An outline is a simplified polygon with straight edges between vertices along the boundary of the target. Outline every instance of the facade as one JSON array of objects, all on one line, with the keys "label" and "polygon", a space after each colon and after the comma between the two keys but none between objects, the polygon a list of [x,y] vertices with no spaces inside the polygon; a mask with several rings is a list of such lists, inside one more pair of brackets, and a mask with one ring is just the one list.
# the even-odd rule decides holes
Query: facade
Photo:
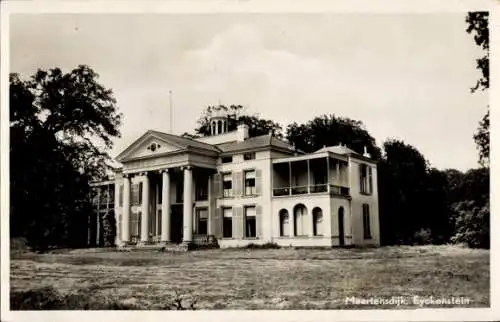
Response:
[{"label": "facade", "polygon": [[120,246],[180,243],[189,244],[201,235],[215,237],[221,247],[243,246],[251,243],[256,244],[274,243],[284,246],[325,246],[380,245],[376,163],[366,154],[360,155],[344,146],[325,147],[311,154],[303,154],[287,143],[270,135],[249,137],[247,125],[239,125],[236,131],[227,131],[227,123],[222,116],[211,121],[212,136],[191,139],[152,130],[148,131],[117,156],[116,160],[123,166],[115,174],[113,200],[116,229],[116,244]]}]

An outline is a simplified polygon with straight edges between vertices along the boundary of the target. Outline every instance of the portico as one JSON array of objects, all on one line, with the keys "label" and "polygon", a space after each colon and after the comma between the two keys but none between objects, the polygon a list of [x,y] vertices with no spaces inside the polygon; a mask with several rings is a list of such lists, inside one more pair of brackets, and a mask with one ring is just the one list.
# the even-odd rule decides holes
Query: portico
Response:
[{"label": "portico", "polygon": [[[202,143],[198,147],[188,146],[183,146],[167,137],[159,135],[153,131],[148,131],[145,136],[135,142],[117,158],[123,165],[122,173],[116,175],[119,196],[117,222],[117,235],[121,245],[137,244],[135,245],[178,243],[189,244],[193,242],[193,234],[199,224],[195,222],[195,208],[210,208],[209,198],[211,177],[216,168],[216,153]],[[212,212],[208,211],[206,235],[212,234],[210,221]]]}]

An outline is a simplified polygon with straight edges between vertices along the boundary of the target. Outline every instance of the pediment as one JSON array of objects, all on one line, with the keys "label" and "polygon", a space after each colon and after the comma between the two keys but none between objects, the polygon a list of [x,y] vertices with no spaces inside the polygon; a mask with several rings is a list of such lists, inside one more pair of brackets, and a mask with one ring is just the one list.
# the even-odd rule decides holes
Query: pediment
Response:
[{"label": "pediment", "polygon": [[134,142],[121,153],[115,159],[120,162],[125,162],[128,160],[132,160],[137,158],[141,158],[158,155],[185,149],[186,147],[175,142],[170,142],[166,139],[157,135],[151,131],[148,131],[142,136]]}]

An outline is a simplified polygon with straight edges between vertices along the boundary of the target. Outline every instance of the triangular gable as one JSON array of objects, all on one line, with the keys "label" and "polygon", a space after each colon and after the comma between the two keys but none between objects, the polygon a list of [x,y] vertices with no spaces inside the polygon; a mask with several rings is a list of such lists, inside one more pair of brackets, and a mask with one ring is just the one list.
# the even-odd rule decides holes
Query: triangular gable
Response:
[{"label": "triangular gable", "polygon": [[188,147],[179,143],[167,139],[169,138],[162,137],[154,133],[154,131],[148,131],[135,141],[116,157],[116,161],[122,162],[125,160],[130,159],[163,153],[186,149]]}]

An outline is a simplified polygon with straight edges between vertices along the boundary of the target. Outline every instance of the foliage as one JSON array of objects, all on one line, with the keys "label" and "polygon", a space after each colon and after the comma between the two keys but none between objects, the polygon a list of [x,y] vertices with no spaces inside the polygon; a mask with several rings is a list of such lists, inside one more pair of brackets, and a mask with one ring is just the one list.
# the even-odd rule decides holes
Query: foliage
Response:
[{"label": "foliage", "polygon": [[413,243],[416,245],[423,245],[432,244],[433,240],[432,239],[432,234],[430,229],[426,228],[422,228],[415,233],[413,237]]},{"label": "foliage", "polygon": [[489,167],[490,143],[490,133],[489,129],[490,127],[490,123],[489,116],[490,118],[489,107],[487,112],[479,124],[477,131],[474,135],[474,140],[478,148],[479,152],[479,162],[481,166],[485,167]]},{"label": "foliage", "polygon": [[384,151],[384,157],[379,163],[379,169],[378,173],[379,179],[379,198],[381,235],[383,244],[392,244],[396,243],[411,244],[413,235],[418,230],[426,227],[429,221],[427,208],[423,202],[426,198],[427,171],[428,173],[427,163],[424,157],[416,148],[401,141],[395,140],[389,140],[383,143]]},{"label": "foliage", "polygon": [[244,248],[251,249],[278,249],[282,247],[277,244],[272,242],[268,242],[268,243],[261,244],[257,244],[251,243],[245,246]]},{"label": "foliage", "polygon": [[361,121],[356,121],[348,118],[338,117],[333,114],[316,117],[304,124],[292,123],[287,128],[286,137],[296,148],[305,152],[313,152],[318,150],[325,146],[332,146],[342,144],[359,153],[363,154],[365,146],[373,159],[378,160],[381,154],[379,149],[376,145],[375,140],[368,132]]},{"label": "foliage", "polygon": [[228,106],[220,105],[217,106],[208,106],[201,117],[197,121],[198,127],[195,129],[196,135],[185,133],[184,136],[194,138],[199,137],[199,135],[206,136],[211,136],[210,122],[211,118],[218,113],[222,113],[227,116],[228,122],[228,131],[236,130],[238,124],[246,124],[249,128],[249,136],[252,137],[269,134],[271,131],[275,137],[282,138],[282,126],[271,120],[262,119],[256,115],[250,115],[244,114],[244,107],[241,105],[232,105]]},{"label": "foliage", "polygon": [[467,201],[461,201],[453,205],[454,221],[456,232],[452,239],[453,242],[460,243],[466,243],[469,247],[476,248],[490,248],[490,206],[489,201],[483,205],[479,205],[473,200],[469,200]]},{"label": "foliage", "polygon": [[39,70],[28,80],[22,80],[18,74],[10,74],[10,120],[11,142],[10,150],[11,178],[11,237],[25,236],[32,247],[45,249],[56,246],[82,246],[86,240],[87,231],[81,228],[87,226],[87,216],[91,208],[87,201],[89,181],[97,179],[104,176],[109,158],[108,152],[112,145],[112,138],[118,136],[121,115],[117,113],[116,102],[111,91],[105,88],[97,82],[98,76],[90,67],[81,65],[68,73],[63,73],[58,67],[47,71]]},{"label": "foliage", "polygon": [[466,32],[474,35],[474,39],[477,45],[485,52],[484,56],[476,60],[477,65],[475,66],[481,71],[482,75],[481,78],[477,81],[476,85],[471,89],[473,92],[479,89],[485,90],[489,88],[489,24],[488,26],[489,12],[468,12],[466,19],[467,27]]},{"label": "foliage", "polygon": [[[467,33],[473,34],[476,44],[484,51],[484,55],[476,60],[476,68],[481,71],[481,76],[474,87],[470,89],[473,93],[479,89],[483,91],[489,89],[489,25],[488,21],[489,17],[489,12],[469,12],[466,17],[467,29],[466,28]],[[487,167],[489,166],[489,154],[490,150],[489,131],[489,107],[487,112],[479,124],[478,131],[475,133],[474,138],[479,151],[479,162],[482,166]]]}]

